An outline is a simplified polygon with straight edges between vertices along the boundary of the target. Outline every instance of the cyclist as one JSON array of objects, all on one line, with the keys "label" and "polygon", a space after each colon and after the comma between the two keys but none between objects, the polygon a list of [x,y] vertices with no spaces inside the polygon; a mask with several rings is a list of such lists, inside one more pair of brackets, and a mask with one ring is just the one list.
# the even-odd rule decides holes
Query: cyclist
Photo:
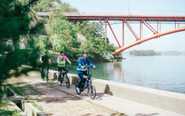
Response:
[{"label": "cyclist", "polygon": [[48,53],[47,50],[44,50],[44,55],[43,53],[40,57],[41,67],[42,68],[41,73],[41,78],[43,81],[45,76],[44,73],[44,69],[46,68],[49,73],[49,63],[51,63],[50,57],[49,57],[47,53]]},{"label": "cyclist", "polygon": [[61,49],[60,54],[57,58],[58,68],[59,74],[60,72],[58,79],[58,85],[62,85],[61,84],[60,80],[62,75],[62,70],[67,70],[65,68],[66,60],[71,66],[71,63],[69,59],[64,55],[64,51],[62,50]]},{"label": "cyclist", "polygon": [[87,56],[88,52],[85,50],[83,50],[82,53],[82,58],[81,56],[78,60],[77,69],[77,73],[81,80],[80,81],[78,85],[76,91],[77,89],[78,94],[80,91],[80,89],[79,89],[82,83],[85,83],[85,79],[84,79],[83,75],[88,75],[89,72],[87,72],[87,68],[86,70],[85,65],[88,65],[94,68],[97,67],[93,64],[92,64],[90,60],[89,61],[89,57],[88,59]]}]

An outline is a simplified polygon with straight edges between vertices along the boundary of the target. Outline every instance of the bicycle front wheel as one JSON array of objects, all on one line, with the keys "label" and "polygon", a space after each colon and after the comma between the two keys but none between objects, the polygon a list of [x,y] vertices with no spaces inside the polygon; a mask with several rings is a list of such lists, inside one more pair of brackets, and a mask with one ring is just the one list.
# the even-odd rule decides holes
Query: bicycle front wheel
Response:
[{"label": "bicycle front wheel", "polygon": [[76,92],[79,96],[81,93],[81,91],[78,92],[77,89],[79,82],[80,81],[77,81],[75,87]]},{"label": "bicycle front wheel", "polygon": [[94,99],[96,96],[96,90],[94,86],[92,84],[89,88],[88,86],[88,96],[92,99]]},{"label": "bicycle front wheel", "polygon": [[66,87],[69,88],[70,86],[70,84],[68,76],[66,74]]}]

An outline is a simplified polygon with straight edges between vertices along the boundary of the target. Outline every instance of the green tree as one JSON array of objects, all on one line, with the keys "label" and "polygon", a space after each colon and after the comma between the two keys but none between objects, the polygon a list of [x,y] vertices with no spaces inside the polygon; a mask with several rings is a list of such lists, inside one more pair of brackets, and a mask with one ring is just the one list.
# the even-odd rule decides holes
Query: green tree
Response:
[{"label": "green tree", "polygon": [[53,50],[57,52],[59,52],[61,50],[65,50],[66,53],[65,53],[68,57],[73,59],[77,57],[75,53],[78,52],[79,45],[81,44],[81,43],[77,41],[77,30],[74,25],[73,25],[66,20],[65,18],[60,16],[61,17],[56,17],[52,19],[51,20],[49,24],[50,28],[50,34],[53,35],[55,34],[57,37],[58,38],[54,39],[53,44]]},{"label": "green tree", "polygon": [[36,40],[35,38],[36,44],[39,48],[40,46],[40,48],[43,52],[45,49],[49,49],[53,46],[51,44],[53,43],[50,41],[48,36],[46,35],[40,35]]},{"label": "green tree", "polygon": [[[27,4],[18,0],[1,0],[0,9],[0,26],[1,24],[0,31],[0,82],[0,87],[2,82],[13,75],[17,76],[21,74],[21,73],[25,73],[32,69],[30,69],[20,70],[19,67],[23,64],[29,61],[33,67],[33,70],[34,69],[36,65],[36,59],[38,56],[38,49],[35,45],[35,41],[34,41],[33,37],[36,37],[39,32],[40,34],[39,30],[43,29],[43,24],[39,22],[38,21],[35,14],[29,7],[34,2],[38,0],[32,0]],[[23,38],[27,38],[27,48],[25,49],[21,49],[19,45],[21,39],[25,39]],[[14,70],[13,72],[10,70]]]},{"label": "green tree", "polygon": [[71,7],[70,4],[64,2],[64,4],[62,1],[58,0],[38,0],[37,5],[36,5],[33,7],[34,11],[39,12],[48,12],[57,10],[61,12],[78,12],[77,9]]}]

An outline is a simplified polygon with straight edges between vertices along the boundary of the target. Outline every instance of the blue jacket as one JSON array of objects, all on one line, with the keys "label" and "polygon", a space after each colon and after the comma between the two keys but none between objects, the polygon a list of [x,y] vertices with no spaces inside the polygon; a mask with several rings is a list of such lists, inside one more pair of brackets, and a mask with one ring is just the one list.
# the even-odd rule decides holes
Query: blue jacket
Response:
[{"label": "blue jacket", "polygon": [[84,69],[80,67],[83,66],[88,65],[92,67],[96,65],[92,64],[92,63],[89,58],[86,57],[85,59],[83,56],[78,59],[78,63],[77,70],[80,71],[86,71],[88,69],[84,68]]}]

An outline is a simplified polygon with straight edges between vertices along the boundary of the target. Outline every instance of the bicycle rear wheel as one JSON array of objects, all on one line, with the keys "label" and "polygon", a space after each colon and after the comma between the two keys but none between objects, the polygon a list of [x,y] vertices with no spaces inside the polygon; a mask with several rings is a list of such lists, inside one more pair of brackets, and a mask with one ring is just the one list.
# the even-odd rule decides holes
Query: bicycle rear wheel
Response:
[{"label": "bicycle rear wheel", "polygon": [[92,84],[89,88],[88,86],[88,96],[92,99],[94,99],[96,96],[96,90],[94,86]]},{"label": "bicycle rear wheel", "polygon": [[65,76],[66,80],[66,87],[69,88],[70,86],[70,84],[68,76],[67,75]]}]

